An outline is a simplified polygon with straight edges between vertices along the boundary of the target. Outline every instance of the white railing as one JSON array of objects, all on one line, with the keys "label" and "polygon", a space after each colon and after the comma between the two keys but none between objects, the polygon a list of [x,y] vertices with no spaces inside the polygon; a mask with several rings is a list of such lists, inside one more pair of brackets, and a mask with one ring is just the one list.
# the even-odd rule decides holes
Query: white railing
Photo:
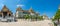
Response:
[{"label": "white railing", "polygon": [[15,19],[14,17],[4,17],[6,18],[0,17],[0,21],[8,21],[8,19],[12,21],[16,20]]}]

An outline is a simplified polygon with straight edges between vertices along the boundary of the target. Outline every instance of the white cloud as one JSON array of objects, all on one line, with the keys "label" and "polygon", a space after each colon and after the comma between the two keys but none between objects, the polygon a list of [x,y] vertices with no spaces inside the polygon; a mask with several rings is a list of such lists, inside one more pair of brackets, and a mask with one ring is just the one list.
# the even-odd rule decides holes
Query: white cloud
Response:
[{"label": "white cloud", "polygon": [[4,4],[5,0],[0,0],[0,8],[4,6]]},{"label": "white cloud", "polygon": [[17,5],[17,7],[23,7],[25,5]]},{"label": "white cloud", "polygon": [[0,11],[4,5],[3,3],[0,3]]},{"label": "white cloud", "polygon": [[4,4],[1,4],[1,6],[4,6]]},{"label": "white cloud", "polygon": [[0,7],[3,7],[5,5],[1,3],[0,2]]}]

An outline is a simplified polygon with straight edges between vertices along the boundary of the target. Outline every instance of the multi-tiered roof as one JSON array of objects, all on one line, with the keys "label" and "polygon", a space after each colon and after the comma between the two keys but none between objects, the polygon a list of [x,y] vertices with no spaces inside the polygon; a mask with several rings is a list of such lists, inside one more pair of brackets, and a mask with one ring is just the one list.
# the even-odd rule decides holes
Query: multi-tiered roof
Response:
[{"label": "multi-tiered roof", "polygon": [[32,6],[29,10],[22,10],[21,6],[20,8],[19,6],[16,10],[16,11],[20,11],[30,13],[34,13],[33,8],[32,10]]},{"label": "multi-tiered roof", "polygon": [[5,12],[10,10],[5,6],[7,5],[4,5],[1,11],[4,11]]},{"label": "multi-tiered roof", "polygon": [[[12,12],[7,8],[5,4],[0,12],[0,15],[5,15],[6,14],[6,15],[8,14],[8,15],[12,15]],[[6,14],[6,13],[8,13]]]},{"label": "multi-tiered roof", "polygon": [[34,13],[33,8],[32,10],[32,6],[29,10],[30,13]]}]

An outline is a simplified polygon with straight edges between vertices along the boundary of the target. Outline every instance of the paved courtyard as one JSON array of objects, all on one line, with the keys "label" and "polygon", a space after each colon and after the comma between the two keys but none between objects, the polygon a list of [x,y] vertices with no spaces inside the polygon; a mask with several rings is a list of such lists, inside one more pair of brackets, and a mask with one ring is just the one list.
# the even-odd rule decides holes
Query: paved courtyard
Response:
[{"label": "paved courtyard", "polygon": [[9,23],[5,22],[0,22],[0,26],[54,26],[52,22],[50,21],[52,20],[48,20],[40,21],[34,21],[30,22],[32,21],[27,21],[23,20],[19,19],[21,20],[18,20],[18,22],[7,22]]}]

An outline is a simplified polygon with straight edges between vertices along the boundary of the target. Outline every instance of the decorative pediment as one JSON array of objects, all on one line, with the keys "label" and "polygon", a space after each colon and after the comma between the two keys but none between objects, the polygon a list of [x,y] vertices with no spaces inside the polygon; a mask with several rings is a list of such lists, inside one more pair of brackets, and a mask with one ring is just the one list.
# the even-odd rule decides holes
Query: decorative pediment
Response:
[{"label": "decorative pediment", "polygon": [[8,11],[10,10],[6,7],[6,6],[5,4],[1,11],[5,11],[3,12]]}]

